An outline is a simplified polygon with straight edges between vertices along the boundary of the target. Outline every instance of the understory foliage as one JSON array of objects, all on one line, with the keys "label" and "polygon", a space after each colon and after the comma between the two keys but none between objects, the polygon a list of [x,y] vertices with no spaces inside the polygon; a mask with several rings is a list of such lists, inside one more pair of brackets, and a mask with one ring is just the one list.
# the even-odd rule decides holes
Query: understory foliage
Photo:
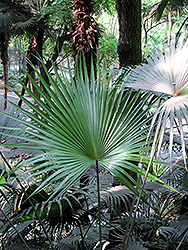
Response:
[{"label": "understory foliage", "polygon": [[[24,109],[9,101],[17,109],[16,114],[1,112],[2,117],[7,119],[7,124],[1,124],[1,133],[3,140],[4,146],[39,151],[34,155],[11,162],[1,153],[1,169],[0,196],[1,244],[4,250],[10,246],[20,246],[24,244],[25,249],[31,248],[33,243],[39,249],[45,243],[46,249],[68,249],[78,250],[103,248],[104,249],[122,249],[122,242],[126,241],[138,196],[148,167],[150,151],[154,149],[157,144],[156,139],[159,133],[159,148],[161,148],[168,113],[172,112],[169,117],[170,121],[170,152],[177,154],[180,145],[172,145],[173,126],[172,122],[176,113],[180,132],[181,141],[185,152],[183,132],[180,117],[185,116],[187,123],[186,86],[186,58],[182,59],[182,67],[169,71],[179,52],[172,50],[168,54],[162,55],[158,58],[153,57],[144,65],[132,70],[125,86],[121,85],[124,75],[115,75],[113,69],[107,72],[105,62],[102,67],[97,63],[96,73],[92,62],[89,76],[84,60],[78,66],[74,76],[70,70],[68,78],[63,71],[59,73],[52,61],[56,78],[52,77],[44,65],[50,84],[46,83],[36,68],[34,69],[43,86],[41,87],[28,75],[29,79],[40,94],[41,98],[37,96],[28,88],[22,84],[26,91],[36,104],[22,96],[14,90],[15,94],[28,106],[29,110]],[[158,249],[171,250],[186,249],[188,241],[187,236],[187,172],[183,166],[186,159],[184,153],[184,161],[178,163],[182,168],[175,164],[169,170],[168,163],[163,163],[164,155],[151,163],[147,181],[137,210],[129,244],[126,248],[130,250]],[[126,86],[138,87],[138,81],[141,84],[153,82],[152,92],[140,90],[134,91]],[[164,92],[164,88],[158,91],[157,80],[173,92],[168,92],[162,97],[155,92]],[[114,176],[121,181],[120,187],[114,184]],[[176,91],[170,87],[175,81],[178,88]],[[16,138],[17,142],[8,141],[7,138]],[[166,72],[159,73],[162,64]],[[187,51],[186,45],[178,51]],[[101,228],[102,243],[99,238]],[[160,100],[163,104],[157,109]],[[100,184],[97,191],[95,183]],[[166,147],[159,152],[165,152]],[[144,84],[143,89],[148,89]],[[101,203],[97,198],[98,193]],[[173,105],[169,106],[169,100]]]},{"label": "understory foliage", "polygon": [[[78,181],[75,186],[62,195],[60,199],[52,201],[47,201],[50,194],[50,190],[42,190],[31,197],[32,202],[36,205],[32,208],[27,198],[36,188],[42,180],[28,183],[21,189],[12,176],[7,177],[5,171],[3,174],[6,178],[6,182],[0,184],[1,202],[0,214],[1,224],[1,244],[5,247],[11,245],[19,247],[23,246],[27,249],[23,244],[23,238],[27,246],[42,247],[46,246],[48,248],[46,237],[36,216],[37,212],[43,221],[43,225],[50,234],[53,241],[57,249],[92,249],[98,244],[98,210],[96,186],[96,172],[94,167],[88,171],[87,182],[81,187]],[[174,250],[180,245],[179,249],[186,250],[188,241],[187,236],[188,225],[187,210],[188,201],[187,196],[187,172],[183,169],[175,167],[172,172],[169,170],[161,177],[164,182],[169,184],[178,189],[181,193],[174,192],[163,188],[158,184],[154,182],[148,182],[145,187],[145,194],[147,194],[148,203],[141,201],[136,218],[132,233],[132,237],[128,249],[133,250],[155,249]],[[112,187],[113,177],[104,169],[100,167],[101,197],[102,228],[102,235],[105,245],[113,249],[122,249],[121,243],[126,232],[127,226],[132,215],[131,211],[134,206],[135,198],[134,194],[126,186],[118,186]],[[53,187],[53,189],[60,185],[58,181]]]}]

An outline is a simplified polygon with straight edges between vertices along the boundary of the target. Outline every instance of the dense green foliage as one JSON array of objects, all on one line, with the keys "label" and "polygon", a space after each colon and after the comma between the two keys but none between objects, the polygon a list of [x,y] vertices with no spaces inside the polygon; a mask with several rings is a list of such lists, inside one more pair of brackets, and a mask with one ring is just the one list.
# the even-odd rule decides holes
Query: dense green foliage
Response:
[{"label": "dense green foliage", "polygon": [[[127,68],[118,69],[119,65],[117,49],[119,36],[117,15],[114,0],[77,1],[61,0],[2,0],[0,4],[0,31],[1,59],[7,52],[6,62],[0,68],[0,79],[1,83],[8,75],[10,91],[8,106],[4,112],[3,99],[0,99],[0,246],[1,250],[12,249],[92,250],[96,249],[125,250],[188,250],[188,174],[187,170],[188,78],[187,1],[177,0],[142,0],[142,42],[143,64]],[[75,56],[75,49],[78,43],[72,44],[78,39],[83,48],[81,37],[89,39],[84,41],[88,48],[99,47],[90,64],[82,54],[79,58]],[[97,36],[92,36],[93,32],[97,32]]]}]

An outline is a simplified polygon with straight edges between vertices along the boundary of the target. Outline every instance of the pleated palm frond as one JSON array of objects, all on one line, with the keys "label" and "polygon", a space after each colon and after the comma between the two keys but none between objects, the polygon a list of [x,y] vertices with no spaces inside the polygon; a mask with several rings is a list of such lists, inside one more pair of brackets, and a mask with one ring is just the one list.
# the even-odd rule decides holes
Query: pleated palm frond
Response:
[{"label": "pleated palm frond", "polygon": [[182,149],[184,158],[184,162],[186,166],[186,160],[185,143],[184,138],[183,119],[187,125],[188,121],[188,54],[188,40],[183,46],[182,43],[183,39],[181,37],[179,45],[176,49],[174,39],[170,47],[166,48],[165,55],[158,49],[158,57],[152,56],[148,59],[148,63],[137,67],[136,69],[133,69],[125,85],[137,89],[142,89],[146,91],[152,91],[156,93],[164,93],[164,100],[156,111],[153,119],[151,124],[150,133],[153,128],[156,121],[157,121],[157,125],[155,131],[155,135],[153,145],[153,152],[158,140],[158,154],[159,154],[165,130],[168,122],[170,138],[169,144],[170,154],[170,160],[172,155],[173,135],[175,128],[179,131],[179,135],[181,139]]},{"label": "pleated palm frond", "polygon": [[[3,100],[4,99],[0,98],[0,112],[1,110],[0,117],[0,144],[2,144],[6,142],[6,141],[11,138],[5,135],[1,134],[1,132],[8,133],[12,133],[16,135],[16,134],[19,135],[23,133],[20,131],[14,130],[13,132],[12,128],[18,128],[18,127],[22,128],[25,126],[21,124],[19,120],[19,122],[10,117],[9,117],[3,112]],[[25,116],[17,110],[13,106],[9,106],[6,111],[6,112],[12,116],[18,118],[18,116],[20,120],[25,119],[26,119],[26,116]],[[14,138],[14,142],[16,139],[17,138]],[[2,128],[3,127],[5,128]]]},{"label": "pleated palm frond", "polygon": [[[45,220],[55,225],[61,222],[63,226],[69,221],[71,223],[77,220],[83,216],[84,218],[84,213],[79,215],[79,210],[83,205],[85,201],[83,195],[87,193],[82,190],[73,190],[69,189],[67,193],[57,201],[51,201],[47,202],[49,195],[43,190],[42,190],[31,197],[30,198],[34,205],[35,204],[35,212],[32,207],[30,203],[27,198],[33,193],[33,191],[37,188],[37,184],[33,184],[23,191],[20,191],[16,197],[14,204],[15,211],[19,211],[23,212],[22,218],[25,220],[31,219],[32,220],[36,219],[36,211],[40,216],[40,218]],[[75,213],[78,212],[78,214]]]},{"label": "pleated palm frond", "polygon": [[[112,83],[113,71],[106,78],[106,68],[105,65],[101,73],[98,65],[97,75],[95,79],[93,65],[90,78],[88,77],[86,66],[84,68],[84,77],[81,72],[75,74],[75,80],[70,72],[70,80],[65,77],[61,77],[54,66],[54,70],[58,80],[58,85],[47,71],[46,72],[50,80],[51,87],[47,84],[36,69],[35,69],[47,93],[29,76],[33,84],[40,94],[42,98],[41,100],[36,96],[26,87],[22,84],[26,91],[35,101],[39,108],[15,91],[14,92],[36,113],[34,114],[21,108],[14,104],[13,105],[35,122],[33,123],[15,118],[7,114],[7,116],[11,117],[25,125],[31,129],[14,129],[20,130],[28,135],[27,137],[10,135],[30,143],[26,144],[9,145],[14,147],[43,150],[43,154],[34,157],[26,160],[19,165],[18,168],[33,164],[31,169],[27,170],[26,173],[32,172],[30,177],[34,177],[53,170],[54,172],[46,178],[35,192],[43,189],[60,180],[58,188],[52,194],[53,197],[59,197],[77,181],[93,164],[97,162],[108,171],[119,179],[130,189],[137,194],[139,193],[129,180],[131,180],[134,185],[139,186],[135,180],[127,173],[127,169],[135,172],[140,175],[144,175],[146,171],[133,162],[140,161],[140,155],[143,150],[149,150],[144,147],[148,129],[148,123],[151,119],[151,116],[147,116],[149,110],[154,104],[154,102],[146,106],[151,99],[152,95],[151,93],[142,94],[140,90],[132,96],[132,89],[128,90],[123,98],[124,89]],[[158,180],[150,175],[151,180]],[[39,144],[34,146],[31,143]]]},{"label": "pleated palm frond", "polygon": [[133,238],[130,242],[128,248],[128,250],[147,250],[148,248],[143,247],[143,244],[135,239]]},{"label": "pleated palm frond", "polygon": [[15,236],[19,237],[20,235],[20,227],[18,227],[18,231],[16,228],[18,224],[22,217],[22,214],[17,214],[13,212],[14,210],[14,203],[17,193],[17,189],[15,186],[5,182],[1,183],[0,184],[0,225],[1,239],[1,243],[4,248],[7,248],[12,241],[15,237]]},{"label": "pleated palm frond", "polygon": [[2,29],[6,29],[6,27],[10,28],[12,24],[15,20],[15,11],[13,7],[13,4],[15,8],[15,6],[12,2],[12,1],[7,0],[9,1],[4,1],[0,3],[0,28]]},{"label": "pleated palm frond", "polygon": [[[84,239],[81,237],[80,230],[81,229],[77,228],[73,230],[69,233],[63,237],[59,243],[57,249],[71,249],[75,250],[81,248],[84,244],[84,249],[90,249],[97,250],[99,246],[98,236],[99,232],[98,233],[99,229],[94,225],[93,224],[90,228],[89,232],[88,229],[88,227],[84,227],[82,230],[82,234],[84,235],[88,234],[87,235]],[[109,235],[109,231],[110,227],[107,225],[106,224],[104,228],[103,226],[102,234],[103,238],[107,239]],[[103,241],[103,249],[105,249],[105,245],[108,245],[111,242],[108,242],[108,244],[105,244],[105,241]],[[82,241],[83,239],[83,243]]]},{"label": "pleated palm frond", "polygon": [[[180,216],[178,220],[170,225],[169,227],[160,227],[158,230],[157,234],[158,234],[164,237],[167,242],[170,242],[175,244],[173,245],[178,245],[178,248],[175,249],[187,249],[188,243],[188,217],[186,216]],[[180,248],[180,246],[182,247],[184,248]]]},{"label": "pleated palm frond", "polygon": [[101,191],[100,194],[101,199],[102,199],[107,202],[109,208],[110,206],[113,210],[114,207],[118,207],[120,208],[122,203],[123,203],[126,209],[126,211],[130,211],[130,205],[131,207],[130,200],[133,199],[134,194],[128,188],[124,186],[114,186],[116,187],[112,187],[106,190]]},{"label": "pleated palm frond", "polygon": [[[166,219],[163,221],[167,220],[172,219],[172,216],[176,217],[180,210],[179,209],[184,200],[186,201],[183,195],[182,196],[182,192],[184,194],[183,190],[181,188],[181,193],[173,192],[171,190],[164,188],[159,185],[153,185],[153,183],[147,183],[152,185],[147,185],[146,190],[145,190],[147,193],[155,203],[156,204],[160,204],[154,208],[155,210],[155,216],[151,211],[150,217],[154,216],[155,220],[162,221],[160,220]],[[145,212],[145,216],[147,216],[147,205],[143,203],[140,207],[140,211],[143,211],[143,215]],[[173,212],[173,216],[172,215]]]},{"label": "pleated palm frond", "polygon": [[[187,171],[183,168],[172,167],[172,169],[167,171],[166,172],[162,178],[164,182],[171,186],[172,186],[178,189],[179,191],[180,189],[183,190],[188,191],[188,185],[187,178],[188,180],[188,175]],[[183,165],[183,160],[179,163],[182,165]]]},{"label": "pleated palm frond", "polygon": [[[43,221],[45,227],[48,231],[52,237],[57,237],[57,234],[61,234],[65,230],[72,230],[78,225],[85,225],[90,223],[88,216],[89,212],[80,210],[83,205],[84,208],[85,200],[83,197],[84,192],[81,190],[69,190],[60,200],[52,202],[46,202],[49,195],[43,190],[32,196],[30,199],[33,202],[35,209],[32,208],[30,203],[27,198],[33,191],[38,186],[35,184],[33,184],[28,187],[25,187],[24,190],[20,190],[19,186],[15,187],[16,186],[5,182],[0,185],[0,229],[4,243],[8,247],[14,239],[15,242],[20,241],[19,234],[27,238],[32,230],[34,234],[41,233],[39,228],[41,226],[36,216],[36,212]],[[34,230],[37,228],[38,226],[38,230]]]},{"label": "pleated palm frond", "polygon": [[25,32],[30,31],[36,29],[36,25],[37,26],[39,25],[38,20],[39,16],[32,16],[34,17],[23,18],[22,21],[18,21],[13,25],[11,30],[16,34],[23,34]]},{"label": "pleated palm frond", "polygon": [[160,3],[155,4],[152,9],[152,14],[156,20],[158,22],[161,18],[164,12],[165,8],[167,8],[168,4],[172,9],[179,10],[181,10],[184,4],[186,4],[186,0],[162,0],[160,1],[158,2]]},{"label": "pleated palm frond", "polygon": [[25,6],[19,2],[8,0],[6,1],[2,1],[0,4],[0,24],[1,32],[11,32],[12,26],[13,26],[18,22],[27,22],[28,18],[32,20],[32,16],[30,8],[27,6]]}]

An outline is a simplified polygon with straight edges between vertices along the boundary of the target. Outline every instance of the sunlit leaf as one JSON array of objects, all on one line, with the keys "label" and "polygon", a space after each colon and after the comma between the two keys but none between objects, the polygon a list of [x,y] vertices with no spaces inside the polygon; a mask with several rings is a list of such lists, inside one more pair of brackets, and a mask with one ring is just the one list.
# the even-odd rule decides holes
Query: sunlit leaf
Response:
[{"label": "sunlit leaf", "polygon": [[[135,69],[133,69],[131,73],[126,82],[126,86],[135,88],[136,89],[142,89],[146,91],[152,91],[157,94],[159,93],[164,94],[162,103],[156,111],[153,120],[151,124],[150,133],[153,128],[156,120],[158,123],[155,130],[155,134],[153,146],[151,154],[153,153],[158,142],[158,155],[162,144],[162,140],[168,123],[170,128],[170,159],[172,154],[173,136],[173,132],[175,127],[177,127],[179,131],[179,135],[181,139],[182,148],[184,159],[185,167],[186,165],[186,157],[184,135],[183,119],[185,119],[185,123],[188,124],[188,40],[184,45],[180,44],[176,49],[174,40],[172,40],[171,48],[167,47],[164,56],[158,49],[158,57],[152,56],[148,59],[148,63],[139,66]],[[181,38],[181,43],[183,40]]]},{"label": "sunlit leaf", "polygon": [[[57,189],[53,193],[52,197],[59,197],[70,187],[97,161],[103,167],[119,179],[132,191],[138,195],[139,191],[135,187],[140,185],[130,176],[126,170],[130,170],[135,172],[140,175],[144,175],[145,171],[135,163],[140,161],[142,151],[149,149],[144,147],[149,127],[148,125],[152,117],[146,115],[155,102],[147,106],[152,97],[152,93],[142,94],[140,90],[134,94],[130,88],[124,95],[124,88],[118,86],[112,83],[112,71],[107,79],[105,65],[102,74],[98,70],[96,78],[91,64],[91,77],[87,76],[86,72],[82,76],[82,71],[73,78],[60,77],[57,72],[58,85],[46,69],[51,86],[47,84],[35,68],[36,72],[46,90],[47,94],[37,84],[29,75],[29,77],[33,84],[40,94],[42,98],[41,100],[36,96],[26,87],[22,84],[30,96],[33,98],[40,108],[39,108],[15,91],[14,91],[38,116],[12,103],[19,110],[29,117],[34,122],[26,121],[21,121],[27,128],[22,130],[27,136],[20,136],[17,138],[29,142],[24,144],[8,145],[22,148],[43,150],[44,153],[28,159],[21,163],[17,168],[22,168],[28,165],[34,166],[25,173],[31,173],[31,178],[50,171],[54,171],[41,184],[35,191],[36,193],[45,188],[58,181],[60,183]],[[149,178],[153,180],[158,179],[150,174]]]}]

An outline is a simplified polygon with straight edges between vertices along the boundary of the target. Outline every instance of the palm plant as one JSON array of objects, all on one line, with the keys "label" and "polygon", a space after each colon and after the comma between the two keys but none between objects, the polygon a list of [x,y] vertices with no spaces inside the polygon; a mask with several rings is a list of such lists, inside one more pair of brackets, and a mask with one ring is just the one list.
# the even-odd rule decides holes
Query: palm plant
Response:
[{"label": "palm plant", "polygon": [[13,33],[16,34],[20,34],[22,29],[22,35],[28,27],[29,26],[34,26],[36,19],[32,17],[30,10],[28,7],[22,5],[20,1],[18,1],[14,0],[14,1],[9,0],[7,1],[1,1],[0,6],[0,30],[1,28],[0,37],[0,55],[3,66],[3,70],[4,90],[4,110],[6,109],[7,105],[7,100],[6,102],[7,97],[8,77],[8,49],[10,38]]},{"label": "palm plant", "polygon": [[184,137],[183,120],[184,118],[187,125],[188,121],[188,113],[187,109],[188,101],[188,77],[187,73],[188,69],[188,58],[187,54],[188,50],[188,41],[183,45],[183,37],[181,37],[179,45],[176,49],[174,39],[172,42],[170,48],[167,47],[165,51],[165,56],[161,51],[157,49],[158,53],[158,56],[151,56],[148,60],[147,64],[141,65],[132,70],[129,76],[126,81],[125,86],[132,87],[136,89],[142,89],[145,91],[152,91],[156,94],[162,94],[161,104],[156,110],[150,128],[149,137],[152,130],[157,120],[157,125],[155,130],[155,134],[153,142],[153,146],[151,154],[153,154],[158,142],[158,156],[162,144],[163,138],[167,124],[168,123],[170,139],[169,149],[170,151],[170,160],[172,156],[173,138],[174,128],[178,129],[181,140],[183,154],[184,158],[184,163],[186,167],[186,154]]},{"label": "palm plant", "polygon": [[155,16],[157,21],[159,21],[160,20],[163,13],[165,9],[169,4],[172,8],[176,8],[180,9],[184,6],[186,6],[187,2],[186,0],[161,0],[161,1],[153,6],[154,16]]},{"label": "palm plant", "polygon": [[73,43],[74,55],[75,61],[79,59],[80,58],[82,54],[81,52],[83,52],[85,56],[86,64],[87,65],[89,74],[90,74],[90,67],[91,57],[93,57],[94,61],[94,66],[96,63],[96,55],[98,44],[99,33],[97,25],[93,17],[91,17],[91,14],[93,10],[93,3],[89,0],[90,1],[85,1],[75,0],[73,3],[74,7],[73,12]]},{"label": "palm plant", "polygon": [[[24,185],[24,189],[19,183],[19,179],[11,175],[11,167],[6,158],[4,156],[2,162],[0,161],[1,178],[0,183],[0,226],[1,234],[0,241],[3,247],[13,246],[18,248],[20,244],[24,244],[27,249],[31,243],[36,246],[45,238],[39,236],[39,242],[34,241],[35,238],[42,233],[46,234],[43,229],[44,228],[50,233],[52,239],[58,242],[62,237],[66,229],[66,234],[70,234],[75,227],[79,228],[82,236],[82,227],[87,226],[91,224],[87,215],[98,210],[92,207],[89,211],[81,209],[85,207],[86,210],[86,197],[87,193],[82,190],[74,189],[70,190],[62,197],[57,201],[47,201],[49,197],[49,194],[43,190],[34,195],[28,199],[28,198],[38,186],[34,179]],[[35,205],[31,207],[31,201]],[[83,243],[85,241],[80,237]],[[43,228],[41,226],[41,221],[43,221],[42,224]],[[26,240],[29,236],[30,240]],[[42,220],[38,220],[39,217]]]},{"label": "palm plant", "polygon": [[[4,99],[0,98],[0,111],[3,113],[0,113],[0,123],[1,129],[0,127],[0,132],[11,133],[9,132],[19,135],[21,134],[21,131],[14,131],[10,128],[19,128],[17,127],[23,128],[23,126],[20,122],[16,121],[12,118],[6,116],[4,112],[2,112],[3,110],[3,100]],[[12,116],[14,117],[18,117],[22,120],[26,119],[26,117],[16,109],[12,106],[8,106],[7,110],[6,112]],[[1,145],[7,141],[7,140],[11,138],[5,135],[1,134],[0,137],[0,143]],[[14,138],[14,142],[15,144],[15,140]],[[5,128],[2,128],[3,127]]]},{"label": "palm plant", "polygon": [[[143,151],[148,150],[148,147],[144,147],[148,129],[148,122],[151,121],[151,117],[146,115],[157,100],[153,101],[151,93],[142,94],[140,90],[133,95],[131,95],[133,89],[129,89],[124,96],[124,89],[113,81],[113,70],[106,78],[106,68],[104,63],[102,75],[98,66],[95,79],[94,67],[92,63],[90,78],[87,73],[87,67],[84,65],[84,76],[80,70],[75,74],[75,81],[70,72],[70,80],[63,76],[61,77],[54,66],[54,70],[58,80],[58,85],[46,69],[46,73],[50,81],[51,87],[47,84],[36,69],[35,70],[48,94],[45,93],[29,75],[28,76],[40,94],[43,99],[41,100],[30,91],[27,87],[22,84],[28,93],[35,101],[39,107],[36,106],[18,93],[14,91],[38,116],[12,103],[20,111],[33,121],[19,121],[28,128],[20,130],[28,136],[16,136],[9,134],[10,137],[15,137],[30,143],[23,145],[19,144],[7,145],[22,148],[43,150],[44,153],[26,160],[17,166],[17,169],[21,169],[25,166],[34,164],[32,168],[27,170],[24,174],[32,174],[24,180],[52,171],[54,172],[48,176],[33,193],[35,194],[43,189],[47,188],[58,181],[59,185],[48,198],[58,199],[92,166],[96,167],[98,191],[99,219],[100,226],[100,204],[99,181],[98,169],[101,166],[115,176],[132,191],[138,196],[139,193],[136,187],[140,188],[140,185],[128,174],[126,170],[130,170],[144,177],[145,171],[135,162],[139,162]],[[155,176],[149,175],[150,180],[157,180],[162,184]],[[147,157],[142,159],[147,162]],[[36,144],[34,147],[30,142]],[[18,121],[19,118],[13,118]]]},{"label": "palm plant", "polygon": [[[147,182],[144,189],[148,196],[159,206],[152,206],[151,210],[150,201],[147,203],[140,202],[136,216],[136,219],[132,231],[131,238],[137,242],[142,242],[143,246],[147,249],[152,249],[157,250],[161,249],[165,250],[170,249],[187,249],[187,189],[187,171],[182,168],[177,168],[177,166],[173,168],[173,172],[169,169],[163,174],[162,178],[164,182],[169,184],[181,191],[181,193],[173,192],[168,189],[162,187],[157,183],[151,182]],[[120,215],[118,219],[116,219],[116,225],[120,224],[122,232],[126,228],[129,221],[129,217],[132,216],[132,213],[127,212]],[[130,249],[134,249],[130,241]],[[122,233],[120,236],[123,237]]]}]

